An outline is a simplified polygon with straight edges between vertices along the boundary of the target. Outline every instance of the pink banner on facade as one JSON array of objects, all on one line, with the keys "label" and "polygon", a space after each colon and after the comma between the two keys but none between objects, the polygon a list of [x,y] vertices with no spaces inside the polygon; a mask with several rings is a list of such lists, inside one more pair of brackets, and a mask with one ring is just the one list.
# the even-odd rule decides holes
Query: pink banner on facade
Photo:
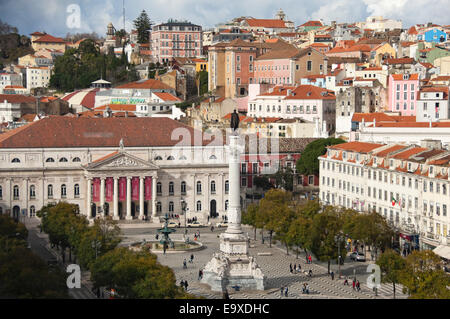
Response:
[{"label": "pink banner on facade", "polygon": [[125,177],[120,177],[119,180],[119,200],[122,201],[126,200],[126,185],[127,181]]},{"label": "pink banner on facade", "polygon": [[145,200],[151,200],[152,198],[152,177],[146,177],[144,183],[145,181]]},{"label": "pink banner on facade", "polygon": [[139,178],[137,177],[133,177],[131,181],[132,193],[132,200],[139,200]]},{"label": "pink banner on facade", "polygon": [[113,178],[106,178],[105,185],[105,196],[106,202],[112,202],[113,200],[113,192],[114,182]]},{"label": "pink banner on facade", "polygon": [[100,200],[100,179],[98,178],[94,178],[93,181],[93,202],[99,202]]},{"label": "pink banner on facade", "polygon": [[252,188],[253,182],[253,177],[252,175],[248,175],[248,188]]}]

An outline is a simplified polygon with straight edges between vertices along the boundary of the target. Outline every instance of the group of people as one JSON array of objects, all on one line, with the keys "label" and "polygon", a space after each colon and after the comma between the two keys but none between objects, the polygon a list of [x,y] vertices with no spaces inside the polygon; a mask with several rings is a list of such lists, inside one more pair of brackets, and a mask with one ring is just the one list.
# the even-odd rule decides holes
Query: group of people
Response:
[{"label": "group of people", "polygon": [[302,292],[304,294],[309,294],[309,287],[308,283],[304,282],[306,283],[303,283]]},{"label": "group of people", "polygon": [[187,291],[188,287],[188,281],[186,280],[181,280],[180,285],[182,287]]},{"label": "group of people", "polygon": [[285,297],[288,297],[288,289],[287,285],[286,287],[281,286],[280,291],[281,296],[282,298],[284,294]]},{"label": "group of people", "polygon": [[[361,291],[360,283],[358,279],[357,281],[356,278],[353,278],[352,285],[353,290],[355,290],[359,292]],[[346,277],[344,281],[344,285],[345,285],[349,286],[348,277]]]},{"label": "group of people", "polygon": [[200,238],[200,231],[196,231],[194,235],[194,240],[198,240],[196,239]]},{"label": "group of people", "polygon": [[[290,269],[290,273],[297,274],[297,273],[301,273],[301,267],[300,262],[297,266],[297,264],[294,264],[292,267],[292,264],[289,265]],[[310,268],[309,271],[307,273],[309,277],[312,277],[312,271]]]},{"label": "group of people", "polygon": [[179,219],[179,215],[178,214],[174,214],[172,213],[168,216],[172,219]]},{"label": "group of people", "polygon": [[197,217],[195,217],[187,219],[188,224],[189,223],[198,221],[197,220]]},{"label": "group of people", "polygon": [[[183,263],[183,269],[187,269],[187,263],[186,258],[184,258]],[[193,263],[194,257],[194,256],[192,253],[190,256],[189,263]]]}]

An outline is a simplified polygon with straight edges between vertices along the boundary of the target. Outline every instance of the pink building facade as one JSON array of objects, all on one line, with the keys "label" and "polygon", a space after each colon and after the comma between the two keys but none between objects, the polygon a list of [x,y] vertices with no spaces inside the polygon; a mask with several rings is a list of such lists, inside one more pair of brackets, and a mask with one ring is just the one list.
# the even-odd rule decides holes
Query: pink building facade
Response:
[{"label": "pink building facade", "polygon": [[153,26],[151,34],[151,51],[154,62],[164,63],[169,61],[176,57],[186,57],[190,58],[199,57],[202,55],[202,30],[201,26],[195,25],[189,22],[185,22],[169,21],[169,22]]},{"label": "pink building facade", "polygon": [[418,74],[391,74],[389,77],[389,92],[388,96],[389,102],[389,110],[393,112],[401,112],[401,115],[406,116],[415,116],[417,107],[417,93],[419,90],[419,79]]},{"label": "pink building facade", "polygon": [[261,60],[257,58],[255,62],[255,83],[266,83],[271,84],[286,85],[293,84],[294,79],[294,75],[293,68],[294,63],[291,59],[287,58],[273,59],[267,59]]}]

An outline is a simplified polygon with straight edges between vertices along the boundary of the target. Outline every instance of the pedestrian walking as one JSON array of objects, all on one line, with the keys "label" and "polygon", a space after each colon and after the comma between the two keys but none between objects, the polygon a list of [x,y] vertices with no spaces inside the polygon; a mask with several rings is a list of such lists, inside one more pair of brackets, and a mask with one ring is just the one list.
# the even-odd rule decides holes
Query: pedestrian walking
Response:
[{"label": "pedestrian walking", "polygon": [[281,286],[280,291],[280,296],[283,297],[283,294],[284,288],[285,287]]},{"label": "pedestrian walking", "polygon": [[293,269],[294,274],[298,273],[297,272],[297,266],[298,265],[294,264]]},{"label": "pedestrian walking", "polygon": [[361,288],[360,289],[360,284],[359,279],[356,283],[356,287],[358,292],[360,292]]},{"label": "pedestrian walking", "polygon": [[344,281],[344,285],[349,285],[348,281],[348,277],[346,277]]},{"label": "pedestrian walking", "polygon": [[201,280],[203,276],[203,273],[201,269],[200,268],[198,276],[198,280]]},{"label": "pedestrian walking", "polygon": [[312,270],[310,269],[308,273],[309,277],[312,277]]},{"label": "pedestrian walking", "polygon": [[331,275],[331,279],[334,280],[334,272],[332,271],[330,275]]},{"label": "pedestrian walking", "polygon": [[298,270],[297,270],[299,274],[301,271],[301,267],[300,262],[297,267],[298,267]]},{"label": "pedestrian walking", "polygon": [[180,283],[180,285],[183,289],[184,287],[184,280],[181,280]]},{"label": "pedestrian walking", "polygon": [[294,272],[293,271],[292,264],[289,265],[290,269],[290,273]]},{"label": "pedestrian walking", "polygon": [[353,279],[352,286],[353,290],[355,290],[356,285],[356,281],[357,280]]},{"label": "pedestrian walking", "polygon": [[288,297],[288,287],[286,287],[285,290],[285,297]]},{"label": "pedestrian walking", "polygon": [[186,279],[184,285],[185,285],[185,289],[187,292],[188,288],[188,282]]},{"label": "pedestrian walking", "polygon": [[194,257],[193,253],[192,255],[191,253],[190,259],[190,263],[193,263]]},{"label": "pedestrian walking", "polygon": [[214,226],[212,224],[211,228],[211,232],[215,231],[214,230]]},{"label": "pedestrian walking", "polygon": [[311,255],[309,255],[308,260],[311,265],[312,263],[312,259]]},{"label": "pedestrian walking", "polygon": [[186,269],[187,267],[186,258],[184,258],[183,263],[183,269]]}]

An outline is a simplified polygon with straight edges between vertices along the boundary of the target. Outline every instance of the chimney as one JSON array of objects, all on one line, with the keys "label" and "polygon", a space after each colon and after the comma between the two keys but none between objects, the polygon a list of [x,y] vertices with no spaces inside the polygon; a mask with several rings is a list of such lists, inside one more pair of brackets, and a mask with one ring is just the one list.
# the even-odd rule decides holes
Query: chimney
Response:
[{"label": "chimney", "polygon": [[287,91],[287,96],[291,96],[292,95],[292,91],[293,90],[289,89]]}]

